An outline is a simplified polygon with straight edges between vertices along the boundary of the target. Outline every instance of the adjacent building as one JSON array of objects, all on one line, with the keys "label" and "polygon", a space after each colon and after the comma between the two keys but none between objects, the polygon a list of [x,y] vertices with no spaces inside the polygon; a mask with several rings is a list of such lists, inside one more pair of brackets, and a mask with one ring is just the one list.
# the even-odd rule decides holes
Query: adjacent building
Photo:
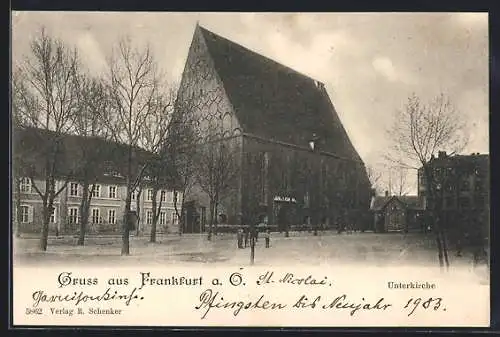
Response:
[{"label": "adjacent building", "polygon": [[[97,138],[87,138],[71,135],[62,135],[60,141],[56,172],[55,190],[59,191],[68,182],[55,199],[53,212],[50,221],[49,230],[54,234],[75,234],[79,232],[81,215],[80,205],[83,197],[82,181],[84,176],[81,167],[83,160],[82,155],[86,149],[100,149],[91,160],[92,176],[91,180],[93,186],[89,214],[88,233],[121,233],[126,194],[126,182],[123,172],[126,161],[126,146]],[[28,129],[14,129],[13,134],[13,155],[14,159],[13,170],[13,213],[17,231],[22,234],[40,232],[42,221],[42,200],[36,190],[45,191],[44,160],[46,146],[49,138],[54,136],[48,131],[30,128]],[[152,223],[152,191],[146,178],[132,195],[132,210],[138,211],[138,220],[136,233],[149,233]],[[157,227],[158,232],[177,232],[180,227],[174,203],[174,191],[168,186],[163,186],[157,196],[157,201],[162,202]],[[182,195],[176,194],[179,204],[182,203]],[[34,176],[34,186],[32,180],[26,175]],[[146,151],[137,151],[144,154]]]},{"label": "adjacent building", "polygon": [[391,196],[386,192],[384,196],[377,196],[373,197],[370,209],[373,213],[373,230],[376,232],[423,232],[426,230],[424,218],[424,210],[417,195]]},{"label": "adjacent building", "polygon": [[[437,157],[432,157],[428,164],[429,170],[434,182],[435,207],[439,210],[441,223],[452,237],[462,236],[471,237],[475,236],[488,237],[489,227],[490,197],[489,199],[490,183],[489,155],[476,153],[469,155],[449,155],[441,150]],[[418,192],[422,203],[427,210],[430,205],[426,176],[423,167],[418,170]]]},{"label": "adjacent building", "polygon": [[[196,26],[179,89],[175,120],[196,120],[197,127],[205,134],[205,143],[200,142],[199,146],[216,143],[222,144],[233,151],[237,171],[229,189],[220,198],[217,217],[222,213],[229,224],[237,224],[242,216],[244,223],[263,221],[279,230],[285,230],[291,226],[307,224],[334,227],[341,223],[349,223],[359,228],[368,227],[372,224],[369,211],[372,192],[364,164],[350,140],[322,82],[313,79],[201,27]],[[186,202],[187,219],[186,229],[201,231],[206,228],[206,222],[210,217],[210,200],[202,189],[195,187]],[[185,118],[189,112],[195,117]]]}]

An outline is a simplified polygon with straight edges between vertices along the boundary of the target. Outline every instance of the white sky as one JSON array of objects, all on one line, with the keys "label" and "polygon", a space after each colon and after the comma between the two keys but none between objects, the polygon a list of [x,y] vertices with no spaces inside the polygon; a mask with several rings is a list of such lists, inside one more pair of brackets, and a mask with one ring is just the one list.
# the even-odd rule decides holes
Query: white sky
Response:
[{"label": "white sky", "polygon": [[111,47],[122,35],[129,34],[137,43],[150,42],[160,65],[174,81],[179,81],[196,22],[212,31],[325,83],[331,99],[356,149],[368,165],[377,165],[380,161],[380,154],[387,145],[385,130],[396,110],[402,106],[412,92],[426,99],[443,92],[448,95],[459,108],[470,125],[471,138],[466,153],[478,152],[489,153],[488,54],[488,16],[484,13],[417,13],[289,13],[285,14],[257,13],[209,13],[41,12],[12,12],[13,61],[29,51],[29,40],[42,24],[48,32],[80,47],[80,51],[89,68],[97,72],[101,71]]}]

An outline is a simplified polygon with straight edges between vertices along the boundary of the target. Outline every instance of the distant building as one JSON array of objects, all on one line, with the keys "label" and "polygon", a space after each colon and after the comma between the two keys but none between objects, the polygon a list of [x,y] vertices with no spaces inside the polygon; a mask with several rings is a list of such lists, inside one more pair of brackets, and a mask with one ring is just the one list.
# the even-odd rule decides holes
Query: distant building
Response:
[{"label": "distant building", "polygon": [[[371,195],[371,188],[364,164],[350,140],[327,93],[324,84],[198,26],[196,27],[183,74],[177,102],[195,101],[196,120],[210,125],[215,119],[223,130],[217,141],[231,143],[238,155],[238,165],[241,169],[230,193],[223,195],[217,212],[226,215],[229,224],[236,224],[240,215],[246,224],[262,220],[282,232],[293,225],[314,224],[334,227],[339,223],[349,223],[359,228],[369,226],[369,206]],[[207,196],[195,187],[191,198],[186,200],[190,215],[187,220],[203,222],[194,224],[186,224],[186,230],[200,231],[206,228],[210,210]],[[202,103],[214,93],[221,94],[208,105]]]},{"label": "distant building", "polygon": [[373,226],[374,231],[379,232],[421,232],[425,231],[425,224],[423,214],[423,208],[419,201],[418,196],[390,196],[387,191],[384,196],[377,196],[373,197],[370,209],[373,213],[373,217],[374,221]]},{"label": "distant building", "polygon": [[[62,187],[70,174],[67,185],[55,199],[53,213],[50,220],[49,231],[54,234],[77,234],[80,229],[80,204],[82,200],[82,177],[77,170],[82,148],[87,147],[100,148],[99,157],[92,162],[97,179],[93,189],[89,213],[88,233],[121,233],[126,194],[126,183],[124,173],[126,146],[97,138],[87,138],[71,135],[64,135],[61,139],[61,151],[58,155],[57,165],[56,192]],[[29,177],[22,174],[23,170],[19,168],[14,168],[13,191],[13,218],[20,233],[31,233],[40,232],[42,225],[42,201]],[[29,159],[36,186],[41,192],[45,191],[44,164],[44,146],[51,133],[40,129],[14,129],[13,156]],[[173,191],[166,186],[158,192],[157,200],[162,202],[157,228],[158,232],[177,232],[179,223],[173,203]],[[131,208],[136,211],[139,205],[139,222],[137,226],[140,232],[149,232],[152,222],[151,191],[148,186],[148,182],[145,178],[138,188],[142,189],[141,197],[137,199],[138,191],[133,193]],[[179,203],[182,203],[182,196],[178,195]],[[14,165],[22,165],[18,160]]]},{"label": "distant building", "polygon": [[[489,221],[490,201],[489,197],[490,183],[489,155],[476,153],[469,155],[448,155],[444,152],[439,152],[438,157],[432,157],[428,164],[435,183],[434,191],[436,199],[434,204],[441,212],[441,223],[447,230],[452,239],[461,236],[471,237],[476,236],[487,237],[489,232]],[[429,204],[426,180],[424,169],[420,168],[418,172],[418,187],[419,197],[424,206],[428,209]]]}]

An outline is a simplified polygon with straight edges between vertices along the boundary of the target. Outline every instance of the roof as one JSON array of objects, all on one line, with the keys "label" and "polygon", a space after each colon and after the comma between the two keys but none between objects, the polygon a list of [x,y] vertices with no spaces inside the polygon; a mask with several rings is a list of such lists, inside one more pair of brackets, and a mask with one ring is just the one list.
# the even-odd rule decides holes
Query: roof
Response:
[{"label": "roof", "polygon": [[323,84],[298,72],[203,28],[198,26],[195,34],[202,34],[215,68],[221,80],[243,131],[268,139],[280,141],[306,147],[313,134],[317,135],[319,149],[352,160],[361,161],[346,132],[325,89]]},{"label": "roof", "polygon": [[[84,137],[76,135],[64,134],[59,136],[61,149],[56,161],[56,177],[63,177],[70,176],[77,180],[83,179],[85,163],[89,163],[88,169],[92,171],[92,175],[98,177],[99,181],[115,182],[117,183],[125,181],[128,146],[123,144],[97,137]],[[13,163],[20,170],[20,174],[32,174],[36,177],[43,177],[45,169],[45,159],[51,148],[56,135],[54,132],[43,129],[32,128],[14,129],[12,134],[13,138]],[[133,151],[133,168],[136,169],[150,158],[153,154],[136,147]]]},{"label": "roof", "polygon": [[445,153],[440,156],[431,158],[430,162],[428,163],[434,167],[461,167],[465,168],[467,167],[474,168],[481,167],[487,169],[489,168],[489,154],[484,154],[476,153],[469,155],[447,155]]},{"label": "roof", "polygon": [[370,209],[376,211],[384,209],[392,200],[398,201],[405,205],[407,208],[416,210],[423,209],[420,203],[418,196],[377,196],[373,198]]}]

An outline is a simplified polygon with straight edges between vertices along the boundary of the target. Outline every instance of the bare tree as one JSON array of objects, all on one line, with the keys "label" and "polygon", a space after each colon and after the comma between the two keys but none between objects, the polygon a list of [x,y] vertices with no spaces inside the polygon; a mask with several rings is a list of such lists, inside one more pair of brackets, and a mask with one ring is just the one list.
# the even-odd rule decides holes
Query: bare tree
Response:
[{"label": "bare tree", "polygon": [[86,74],[82,73],[77,78],[78,109],[73,119],[72,133],[78,136],[82,139],[74,150],[78,151],[79,165],[77,172],[75,172],[75,180],[79,182],[81,188],[80,217],[80,224],[79,237],[77,243],[79,245],[84,245],[86,231],[89,218],[90,205],[96,184],[105,163],[104,159],[112,155],[107,147],[102,146],[96,142],[100,139],[109,139],[109,131],[102,122],[102,117],[106,115],[109,111],[109,98],[104,84],[98,78],[94,78]]},{"label": "bare tree", "polygon": [[[37,106],[36,96],[32,95],[27,89],[25,85],[25,78],[21,78],[24,74],[19,72],[19,69],[14,69],[14,74],[12,77],[11,94],[12,92],[12,121],[15,130],[21,130],[25,126],[32,125],[38,119],[38,115],[40,112]],[[14,229],[16,237],[20,237],[21,211],[21,183],[25,167],[23,167],[23,154],[19,151],[13,151],[12,157],[13,163],[12,169],[13,171],[14,197],[14,204],[16,216],[14,220],[15,229]],[[17,135],[17,132],[14,132],[14,139]]]},{"label": "bare tree", "polygon": [[209,199],[210,215],[209,230],[207,239],[211,240],[214,225],[216,222],[216,216],[221,200],[227,196],[235,182],[239,168],[237,156],[237,152],[230,144],[231,140],[226,140],[218,139],[198,146],[195,156],[194,161],[195,172],[194,176],[197,183],[200,187],[207,195]]},{"label": "bare tree", "polygon": [[194,163],[193,159],[196,151],[196,147],[201,138],[196,127],[196,116],[192,113],[195,106],[192,100],[184,98],[184,100],[177,98],[175,105],[175,113],[169,124],[168,133],[168,140],[164,149],[167,157],[167,164],[172,178],[174,190],[174,207],[179,223],[179,230],[178,234],[182,236],[182,227],[185,223],[184,212],[184,202],[180,203],[179,193],[182,197],[182,201],[187,198],[195,181],[194,176]]},{"label": "bare tree", "polygon": [[[230,135],[232,130],[224,122],[224,117],[228,115],[224,105],[225,92],[222,86],[217,84],[217,79],[206,53],[189,53],[179,88],[175,105],[175,111],[170,124],[169,133],[168,151],[176,178],[177,192],[181,192],[184,201],[194,184],[198,186],[212,199],[210,227],[208,238],[211,238],[212,227],[215,222],[216,205],[220,200],[214,190],[219,190],[226,183],[213,181],[217,175],[223,176],[228,174],[225,172],[214,173],[220,159],[229,158],[229,149],[226,145],[214,146],[217,142]],[[179,208],[176,201],[174,203],[180,224],[184,223],[183,205]],[[219,167],[223,172],[224,168]]]},{"label": "bare tree", "polygon": [[446,234],[444,229],[440,222],[441,204],[437,194],[439,188],[435,173],[430,163],[432,157],[439,151],[446,151],[450,153],[457,153],[463,150],[468,141],[468,137],[464,118],[445,95],[441,94],[437,96],[429,102],[425,102],[415,95],[410,96],[403,110],[398,111],[395,121],[388,131],[390,137],[393,142],[392,154],[387,157],[400,166],[416,169],[420,167],[425,179],[428,217],[428,221],[432,223],[436,238],[440,267],[449,266],[447,251]]},{"label": "bare tree", "polygon": [[366,167],[366,171],[373,191],[377,192],[380,188],[380,186],[382,175],[382,173],[373,165],[367,165]]},{"label": "bare tree", "polygon": [[[13,112],[16,123],[22,127],[31,127],[37,129],[33,134],[41,136],[39,144],[40,148],[38,152],[43,158],[43,169],[36,169],[37,165],[32,161],[35,157],[24,156],[23,164],[19,163],[23,168],[23,174],[31,179],[31,185],[42,201],[42,226],[40,242],[40,249],[45,251],[47,247],[50,220],[54,207],[54,199],[65,189],[71,174],[70,170],[63,171],[65,165],[58,165],[62,154],[62,139],[70,129],[77,102],[77,96],[75,78],[79,72],[80,64],[77,50],[66,45],[60,40],[49,36],[43,27],[40,32],[32,39],[30,46],[31,52],[15,70],[14,74],[17,78],[13,80]],[[42,176],[43,187],[36,184],[37,176]],[[63,179],[63,184],[56,186],[57,179]]]},{"label": "bare tree", "polygon": [[403,196],[407,194],[408,192],[408,169],[404,167],[398,166],[396,167],[395,168],[395,180],[393,180],[395,184],[394,186],[394,190],[395,190],[398,196]]},{"label": "bare tree", "polygon": [[395,164],[390,165],[386,165],[385,172],[385,179],[381,183],[385,191],[388,191],[389,195],[394,195],[403,196],[407,194],[409,189],[408,178],[408,174],[409,168],[401,165]]},{"label": "bare tree", "polygon": [[153,104],[159,83],[159,76],[156,63],[149,46],[141,50],[137,47],[134,47],[130,38],[126,37],[121,39],[114,48],[112,53],[108,60],[108,73],[107,84],[111,101],[112,111],[105,119],[105,123],[115,140],[126,145],[128,149],[126,157],[126,184],[127,188],[123,224],[121,255],[130,255],[130,243],[129,234],[131,229],[130,225],[131,196],[133,192],[141,182],[147,163],[141,163],[137,159],[142,131],[150,116],[154,113]]},{"label": "bare tree", "polygon": [[[150,236],[150,242],[156,242],[157,226],[163,201],[163,197],[158,198],[158,192],[165,186],[171,182],[168,165],[167,164],[168,157],[166,153],[167,133],[169,123],[172,115],[174,98],[174,90],[161,90],[162,88],[156,87],[152,98],[149,102],[149,113],[141,130],[141,136],[138,144],[152,154],[146,170],[147,183],[152,191],[152,222]],[[166,95],[163,91],[167,91]]]}]

